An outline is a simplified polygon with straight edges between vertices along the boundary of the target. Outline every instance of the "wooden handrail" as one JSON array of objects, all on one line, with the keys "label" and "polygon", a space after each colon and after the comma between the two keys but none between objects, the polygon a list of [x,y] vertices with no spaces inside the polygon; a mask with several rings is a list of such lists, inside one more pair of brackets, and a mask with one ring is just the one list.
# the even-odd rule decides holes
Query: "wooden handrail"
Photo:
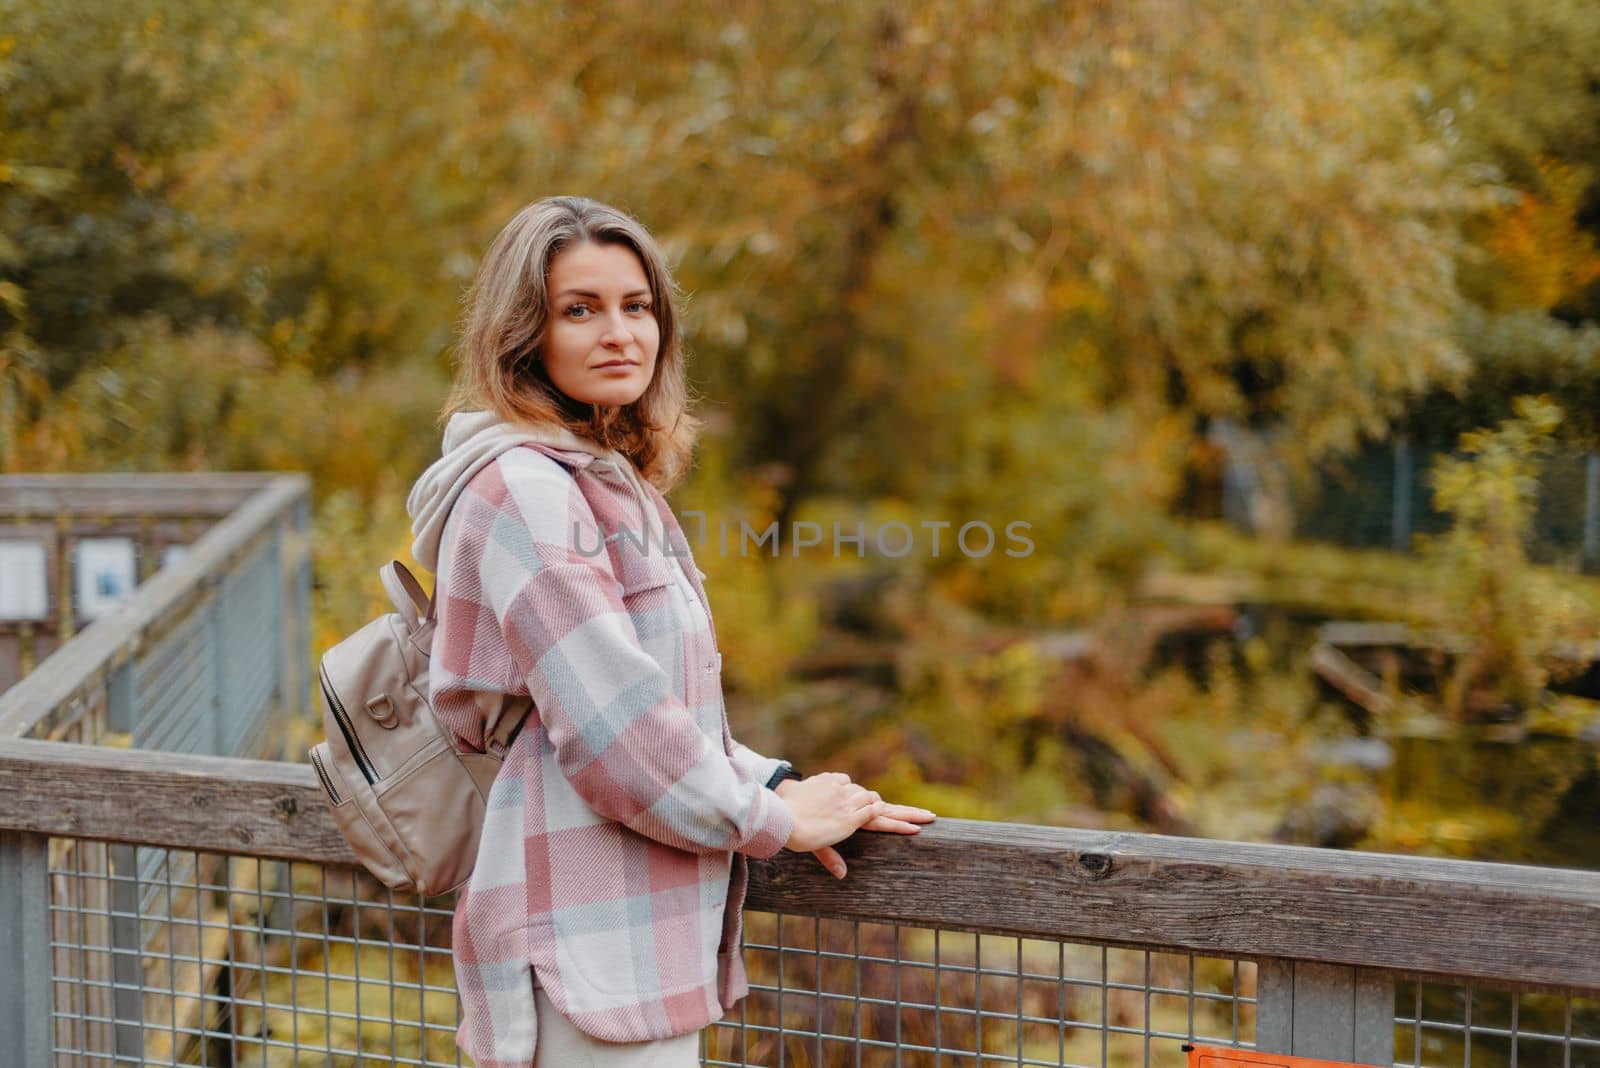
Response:
[{"label": "wooden handrail", "polygon": [[162,473],[28,474],[0,475],[0,513],[10,518],[34,516],[54,521],[58,515],[168,517],[225,516],[256,492],[284,475],[280,472],[216,472]]},{"label": "wooden handrail", "polygon": [[[911,837],[859,833],[840,847],[851,867],[847,880],[835,881],[811,857],[791,854],[752,864],[749,907],[846,919],[1231,956],[1284,958],[1371,967],[1431,976],[1600,991],[1600,872],[948,819]],[[328,864],[353,864],[309,766],[16,739],[0,742],[0,829]]]}]

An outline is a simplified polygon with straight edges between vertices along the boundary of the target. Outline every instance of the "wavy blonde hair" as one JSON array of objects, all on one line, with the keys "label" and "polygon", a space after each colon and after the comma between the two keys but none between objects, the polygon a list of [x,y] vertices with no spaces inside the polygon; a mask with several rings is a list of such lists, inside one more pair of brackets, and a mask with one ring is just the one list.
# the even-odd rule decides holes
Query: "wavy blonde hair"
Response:
[{"label": "wavy blonde hair", "polygon": [[[495,238],[463,300],[465,307],[456,355],[456,376],[441,417],[441,424],[459,410],[488,408],[508,422],[526,425],[560,425],[629,457],[641,474],[664,492],[686,473],[701,422],[690,412],[678,308],[681,297],[657,242],[639,222],[613,207],[583,197],[557,196],[538,200],[519,211]],[[548,377],[543,358],[543,342],[548,321],[548,278],[551,261],[563,249],[586,242],[627,246],[637,255],[648,281],[661,340],[651,382],[636,402],[622,407],[583,404],[561,392]]]}]

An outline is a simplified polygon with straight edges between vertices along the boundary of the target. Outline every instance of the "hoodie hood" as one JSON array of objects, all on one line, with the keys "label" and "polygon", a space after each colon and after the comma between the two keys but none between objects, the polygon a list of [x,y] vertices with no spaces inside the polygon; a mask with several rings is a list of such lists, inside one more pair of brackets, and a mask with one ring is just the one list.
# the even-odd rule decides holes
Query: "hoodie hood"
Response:
[{"label": "hoodie hood", "polygon": [[642,508],[649,500],[631,461],[619,452],[584,438],[561,426],[528,426],[506,422],[489,410],[457,412],[448,420],[443,439],[442,455],[417,479],[408,496],[406,507],[412,519],[412,556],[426,569],[436,572],[443,531],[451,507],[472,477],[507,449],[526,444],[538,444],[573,453],[586,454],[602,469],[616,470],[639,497]]}]

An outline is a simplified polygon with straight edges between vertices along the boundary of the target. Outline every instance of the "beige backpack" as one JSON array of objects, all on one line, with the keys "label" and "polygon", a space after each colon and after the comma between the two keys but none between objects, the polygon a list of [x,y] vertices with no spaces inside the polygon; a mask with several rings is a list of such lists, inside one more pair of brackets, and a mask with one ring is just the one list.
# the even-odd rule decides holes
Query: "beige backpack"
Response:
[{"label": "beige backpack", "polygon": [[531,709],[531,699],[486,692],[478,694],[485,711],[486,753],[459,752],[435,718],[429,695],[429,662],[436,620],[433,605],[414,576],[397,560],[380,568],[380,577],[397,611],[376,618],[328,650],[319,663],[326,739],[308,751],[338,828],[365,868],[393,890],[431,896],[451,891],[466,881],[474,865],[489,792],[504,754]]}]

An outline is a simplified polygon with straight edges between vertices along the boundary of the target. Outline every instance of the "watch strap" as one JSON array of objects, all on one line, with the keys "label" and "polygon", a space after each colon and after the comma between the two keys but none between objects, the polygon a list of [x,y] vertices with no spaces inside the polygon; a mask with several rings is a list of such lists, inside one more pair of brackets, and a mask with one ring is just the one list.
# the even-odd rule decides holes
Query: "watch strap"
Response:
[{"label": "watch strap", "polygon": [[767,789],[774,789],[782,782],[788,779],[803,779],[802,775],[789,762],[781,762],[777,769],[765,784]]}]

